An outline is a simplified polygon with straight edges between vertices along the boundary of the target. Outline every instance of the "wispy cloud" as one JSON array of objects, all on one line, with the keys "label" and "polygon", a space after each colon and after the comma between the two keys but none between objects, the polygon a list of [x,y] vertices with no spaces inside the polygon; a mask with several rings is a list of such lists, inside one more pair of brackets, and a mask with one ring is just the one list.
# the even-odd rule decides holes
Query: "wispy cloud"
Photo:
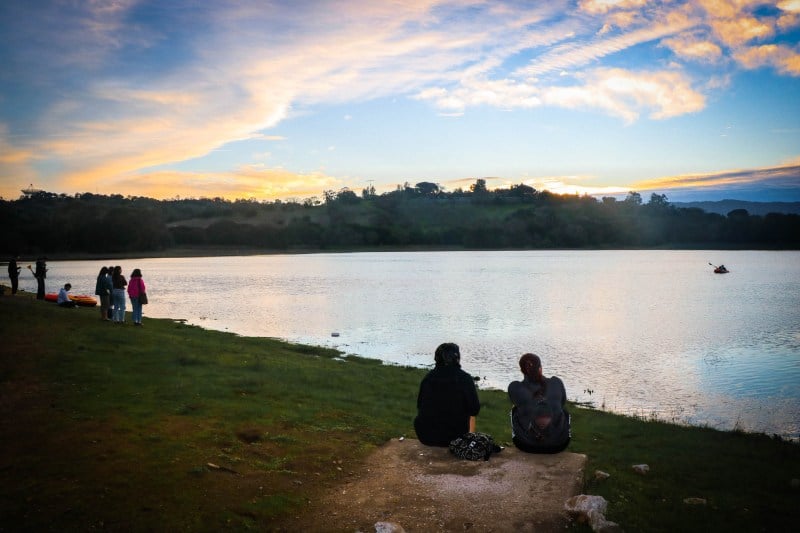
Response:
[{"label": "wispy cloud", "polygon": [[631,189],[640,191],[693,188],[705,188],[727,186],[745,186],[757,184],[772,188],[789,188],[796,189],[800,183],[800,164],[787,164],[789,165],[755,169],[729,170],[710,173],[671,176],[642,181],[632,184]]},{"label": "wispy cloud", "polygon": [[543,93],[543,100],[553,105],[574,108],[595,108],[623,118],[626,122],[630,123],[638,119],[642,110],[650,110],[649,116],[654,119],[662,119],[698,111],[705,106],[705,97],[692,87],[687,76],[679,72],[670,71],[644,72],[632,72],[621,69],[597,69],[588,73],[583,84],[569,87],[550,87]]},{"label": "wispy cloud", "polygon": [[[760,1],[684,1],[594,0],[542,2],[487,2],[483,0],[415,0],[404,2],[351,1],[271,2],[248,0],[197,3],[187,0],[163,3],[118,0],[111,2],[32,2],[8,0],[0,7],[0,52],[4,60],[0,89],[5,110],[24,108],[25,112],[0,113],[0,186],[7,190],[18,188],[11,180],[39,181],[58,189],[94,190],[99,182],[112,187],[148,184],[154,168],[200,157],[244,139],[284,140],[268,134],[271,128],[314,107],[365,101],[383,97],[416,98],[444,116],[460,116],[475,108],[590,110],[610,114],[628,125],[642,119],[663,120],[703,110],[710,93],[724,87],[729,71],[694,72],[685,63],[772,69],[780,75],[800,76],[800,58],[796,44],[780,38],[799,28],[800,10],[796,0],[781,0],[765,11]],[[196,173],[188,184],[223,190],[227,180],[240,179],[247,184],[242,190],[273,194],[286,189],[299,189],[288,176],[299,176],[315,187],[336,178],[278,171],[257,173],[259,182],[275,181],[275,187],[255,187],[248,174],[232,168],[227,175]],[[661,45],[663,57],[651,63],[621,61],[619,55],[648,43]],[[157,175],[179,188],[181,174]]]},{"label": "wispy cloud", "polygon": [[[70,8],[69,32],[61,32],[63,54],[86,58],[84,64],[72,66],[88,74],[86,83],[74,71],[59,98],[42,109],[38,118],[25,127],[35,128],[35,139],[25,148],[62,167],[61,185],[77,191],[149,167],[199,157],[233,141],[250,138],[279,123],[297,106],[353,101],[407,93],[434,81],[459,76],[459,71],[482,62],[492,66],[503,57],[492,58],[504,36],[488,32],[486,21],[467,14],[477,8],[496,22],[521,32],[519,11],[476,4],[419,1],[392,5],[370,2],[318,3],[311,12],[281,4],[266,5],[258,2],[180,6],[205,30],[195,35],[178,33],[183,58],[173,57],[173,49],[164,49],[165,57],[153,73],[136,69],[136,56],[156,54],[168,36],[153,26],[144,34],[138,30],[143,24],[132,25],[133,34],[120,26],[138,7],[135,2],[119,2],[111,9]],[[31,8],[18,16],[31,29],[42,22],[55,31],[53,10]],[[44,76],[57,60],[43,53],[34,74]],[[121,54],[126,55],[130,71],[115,68]],[[103,53],[87,59],[84,50],[94,46]],[[531,21],[539,19],[536,9],[521,17]],[[510,45],[506,54],[519,49],[517,44]],[[53,81],[66,74],[57,69]],[[272,31],[263,31],[268,19]],[[339,23],[330,24],[332,15]]]},{"label": "wispy cloud", "polygon": [[541,91],[534,85],[516,82],[508,79],[498,80],[480,80],[473,79],[465,81],[459,86],[451,91],[444,88],[433,88],[422,91],[415,96],[416,99],[433,101],[438,108],[445,110],[462,112],[469,107],[484,105],[513,109],[514,108],[528,108],[540,106],[542,102],[539,96]]},{"label": "wispy cloud", "polygon": [[648,116],[655,119],[661,119],[697,111],[705,106],[705,97],[694,88],[686,75],[676,71],[633,72],[622,69],[599,69],[589,70],[578,78],[577,83],[570,85],[549,85],[542,86],[509,80],[472,80],[451,91],[441,88],[427,90],[418,94],[416,98],[431,100],[441,109],[461,113],[467,108],[479,105],[489,105],[506,108],[531,108],[545,105],[574,109],[596,109],[621,118],[630,124],[638,119],[643,111],[649,111]]},{"label": "wispy cloud", "polygon": [[559,71],[588,65],[598,60],[642,43],[653,41],[676,34],[694,26],[696,22],[687,17],[680,11],[675,11],[658,18],[654,21],[648,21],[641,27],[630,28],[625,31],[612,35],[604,35],[576,36],[572,40],[554,47],[549,51],[533,59],[528,66],[517,70],[514,74],[520,77],[535,77],[555,71]]}]

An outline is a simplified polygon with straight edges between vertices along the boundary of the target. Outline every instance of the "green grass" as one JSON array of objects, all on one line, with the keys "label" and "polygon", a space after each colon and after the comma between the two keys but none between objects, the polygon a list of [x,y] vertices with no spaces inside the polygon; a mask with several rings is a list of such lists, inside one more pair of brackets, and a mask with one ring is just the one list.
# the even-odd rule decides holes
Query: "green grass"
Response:
[{"label": "green grass", "polygon": [[[0,296],[0,530],[165,530],[273,529],[291,524],[291,519],[323,490],[341,483],[369,452],[392,437],[413,435],[416,393],[424,370],[384,365],[376,361],[352,357],[342,360],[334,350],[208,331],[173,321],[146,319],[144,329],[101,322],[96,309],[62,309],[24,294],[13,296]],[[800,517],[796,502],[800,494],[790,481],[800,477],[800,446],[764,436],[672,425],[573,407],[573,440],[570,451],[588,454],[586,491],[609,499],[608,517],[630,531],[788,530]],[[508,442],[508,400],[503,392],[482,390],[479,429]],[[647,476],[635,475],[630,466],[647,462],[651,470]],[[705,498],[707,506],[691,506],[682,502],[687,497]],[[593,481],[595,468],[612,474],[605,482]]]}]

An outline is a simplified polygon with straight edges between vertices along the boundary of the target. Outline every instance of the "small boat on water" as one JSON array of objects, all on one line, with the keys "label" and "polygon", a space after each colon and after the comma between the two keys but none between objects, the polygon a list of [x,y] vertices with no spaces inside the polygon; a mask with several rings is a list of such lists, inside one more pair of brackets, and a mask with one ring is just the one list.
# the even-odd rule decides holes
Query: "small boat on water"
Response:
[{"label": "small boat on water", "polygon": [[729,273],[729,270],[723,265],[718,266],[720,267],[715,267],[714,269],[714,273],[718,274],[722,274]]},{"label": "small boat on water", "polygon": [[[97,301],[94,297],[87,295],[69,295],[69,299],[74,302],[79,306],[83,306],[90,307],[97,305]],[[58,298],[58,293],[48,293],[44,297],[45,301],[53,302],[57,302]]]}]

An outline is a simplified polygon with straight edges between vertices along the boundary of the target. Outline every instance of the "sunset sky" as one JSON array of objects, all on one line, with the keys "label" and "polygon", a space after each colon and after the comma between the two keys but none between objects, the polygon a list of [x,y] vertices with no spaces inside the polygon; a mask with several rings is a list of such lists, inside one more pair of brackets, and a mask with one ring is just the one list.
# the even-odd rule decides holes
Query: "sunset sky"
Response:
[{"label": "sunset sky", "polygon": [[53,192],[117,194],[162,198],[210,197],[300,200],[347,187],[357,192],[372,184],[380,194],[406,182],[432,181],[450,191],[486,177],[489,189],[522,183],[559,193],[622,194],[630,190],[665,193],[671,201],[738,199],[800,202],[800,1],[699,0],[457,1],[413,0],[288,1],[104,0],[79,1],[3,0],[0,4],[0,197],[14,200],[27,185]]}]

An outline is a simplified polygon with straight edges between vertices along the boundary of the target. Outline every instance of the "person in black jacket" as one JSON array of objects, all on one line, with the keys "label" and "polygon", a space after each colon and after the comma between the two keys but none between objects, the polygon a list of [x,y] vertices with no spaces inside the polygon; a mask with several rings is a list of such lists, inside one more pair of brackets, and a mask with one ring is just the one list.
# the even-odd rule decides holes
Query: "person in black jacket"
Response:
[{"label": "person in black jacket", "polygon": [[37,259],[33,273],[34,276],[37,282],[37,294],[36,299],[43,300],[45,296],[45,282],[47,270],[46,262],[47,258],[45,257],[41,257]]},{"label": "person in black jacket", "polygon": [[420,443],[431,446],[448,446],[452,440],[466,433],[475,431],[476,420],[480,407],[476,386],[472,377],[460,368],[460,349],[455,343],[444,343],[437,348],[435,354],[435,367],[421,381],[417,402],[418,413],[414,421],[415,430]]},{"label": "person in black jacket", "polygon": [[8,273],[11,283],[11,295],[16,294],[18,290],[18,284],[21,267],[18,266],[17,261],[19,257],[15,255],[8,263]]}]

